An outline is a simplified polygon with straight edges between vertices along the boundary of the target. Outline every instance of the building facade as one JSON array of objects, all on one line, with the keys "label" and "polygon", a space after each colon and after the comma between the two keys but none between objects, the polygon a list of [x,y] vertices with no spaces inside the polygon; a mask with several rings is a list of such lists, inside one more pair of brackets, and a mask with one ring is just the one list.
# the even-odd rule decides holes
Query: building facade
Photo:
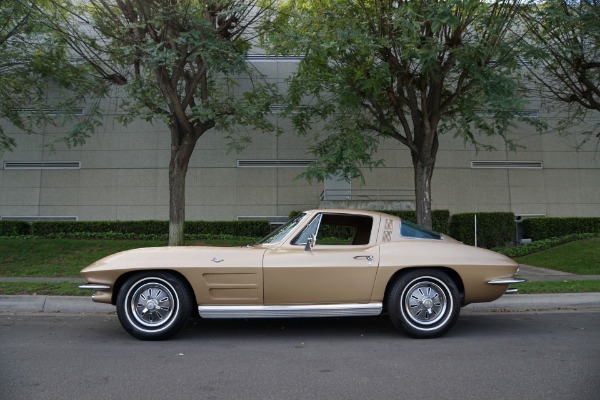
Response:
[{"label": "building facade", "polygon": [[[139,121],[125,126],[117,122],[117,112],[107,111],[103,126],[82,146],[70,149],[58,147],[53,152],[44,145],[62,135],[59,128],[44,128],[39,135],[26,135],[2,122],[8,134],[17,139],[16,151],[0,153],[0,218],[5,219],[128,220],[169,219],[168,169],[170,153],[170,133],[166,126]],[[385,166],[364,173],[367,181],[363,188],[357,180],[347,184],[331,179],[323,183],[295,179],[312,158],[310,152],[311,138],[296,136],[289,122],[274,111],[272,117],[285,132],[279,136],[248,132],[253,139],[251,145],[241,153],[229,152],[221,133],[213,130],[201,137],[191,160],[186,179],[186,220],[227,220],[251,218],[282,220],[292,211],[327,206],[379,208],[414,208],[413,168],[409,151],[399,143],[389,140],[381,144],[378,157],[385,160]],[[514,139],[526,148],[514,152],[508,150],[502,139],[488,139],[497,151],[478,151],[450,135],[442,135],[432,185],[433,209],[448,209],[451,213],[468,212],[511,211],[518,216],[600,216],[600,155],[595,140],[578,150],[574,149],[581,139],[576,127],[571,135],[563,136],[551,132],[540,135],[529,127],[516,127],[513,133]],[[296,69],[298,60],[256,57],[251,60],[269,79],[281,81]],[[534,100],[530,112],[553,124],[561,117]],[[117,99],[108,99],[107,110],[118,110]]]}]

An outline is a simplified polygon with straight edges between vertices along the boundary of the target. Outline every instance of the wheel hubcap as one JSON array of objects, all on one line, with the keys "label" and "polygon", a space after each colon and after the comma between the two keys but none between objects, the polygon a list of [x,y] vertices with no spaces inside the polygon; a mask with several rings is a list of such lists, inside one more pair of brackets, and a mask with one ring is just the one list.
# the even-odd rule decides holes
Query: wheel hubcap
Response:
[{"label": "wheel hubcap", "polygon": [[173,314],[175,306],[174,296],[171,290],[166,286],[157,282],[149,282],[139,287],[133,294],[130,305],[132,313],[135,319],[141,324],[148,327],[156,327],[165,324]]},{"label": "wheel hubcap", "polygon": [[404,300],[404,307],[409,317],[414,321],[420,324],[425,325],[433,324],[440,320],[444,315],[447,305],[447,298],[444,290],[436,283],[429,281],[422,281],[416,283],[408,288],[405,293]]}]

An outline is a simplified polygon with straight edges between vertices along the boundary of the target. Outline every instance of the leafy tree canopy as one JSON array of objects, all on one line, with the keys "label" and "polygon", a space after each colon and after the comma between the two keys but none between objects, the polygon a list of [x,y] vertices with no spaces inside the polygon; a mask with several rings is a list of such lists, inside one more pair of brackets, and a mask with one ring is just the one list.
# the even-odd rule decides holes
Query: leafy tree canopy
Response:
[{"label": "leafy tree canopy", "polygon": [[[49,2],[44,0],[29,1],[21,0],[3,0],[0,6],[0,117],[5,119],[24,132],[31,133],[43,128],[44,124],[61,125],[74,120],[60,140],[70,146],[80,144],[83,139],[91,134],[97,124],[98,111],[96,103],[87,104],[86,118],[73,118],[74,109],[85,106],[85,96],[93,100],[95,94],[102,94],[104,87],[89,76],[86,66],[74,59],[67,46],[49,26],[49,18],[54,17],[49,11]],[[0,150],[12,150],[17,142],[0,125]]]},{"label": "leafy tree canopy", "polygon": [[[558,127],[560,131],[565,131],[574,126],[578,126],[580,122],[589,123],[589,116],[599,116],[600,108],[600,1],[595,0],[568,1],[564,0],[546,0],[535,3],[529,11],[523,14],[523,23],[527,40],[522,43],[525,49],[525,64],[534,80],[539,86],[543,97],[553,103],[560,102],[567,106],[568,117],[561,120]],[[586,136],[584,143],[594,136],[600,137],[600,122],[596,122],[582,131]]]},{"label": "leafy tree canopy", "polygon": [[349,177],[362,177],[361,167],[379,165],[384,161],[373,159],[382,138],[395,139],[409,148],[415,170],[415,183],[419,224],[431,227],[431,179],[439,144],[438,135],[449,132],[478,148],[490,148],[481,138],[487,135],[500,135],[514,148],[507,135],[513,120],[518,119],[525,103],[517,76],[520,69],[515,48],[521,37],[513,33],[521,1],[499,1],[483,2],[476,0],[417,1],[357,0],[288,0],[265,27],[265,41],[274,53],[304,55],[297,74],[289,82],[288,102],[290,114],[299,132],[307,134],[316,121],[323,123],[329,136],[313,148],[319,160],[303,175],[309,179],[322,179],[341,170]]},{"label": "leafy tree canopy", "polygon": [[170,212],[169,245],[182,245],[185,216],[185,179],[189,163],[198,139],[208,131],[220,130],[232,149],[240,150],[251,141],[246,127],[275,133],[279,130],[269,117],[271,103],[277,100],[273,85],[269,84],[245,61],[255,35],[254,26],[275,0],[90,0],[80,3],[65,0],[70,6],[57,5],[63,18],[56,22],[54,27],[73,51],[93,68],[98,79],[122,90],[121,120],[126,123],[141,117],[149,122],[160,120],[167,124],[171,140],[171,156],[169,166]]}]

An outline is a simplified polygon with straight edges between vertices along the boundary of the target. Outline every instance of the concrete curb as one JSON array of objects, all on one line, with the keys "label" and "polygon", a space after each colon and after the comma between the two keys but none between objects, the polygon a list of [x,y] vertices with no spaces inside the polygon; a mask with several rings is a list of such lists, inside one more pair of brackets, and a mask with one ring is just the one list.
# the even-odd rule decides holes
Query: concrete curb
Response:
[{"label": "concrete curb", "polygon": [[476,303],[468,305],[461,310],[465,311],[488,311],[492,312],[507,311],[522,311],[545,310],[575,309],[594,308],[600,308],[600,292],[594,292],[590,293],[572,293],[550,294],[521,294],[505,295],[492,302],[484,303]]},{"label": "concrete curb", "polygon": [[[537,294],[506,295],[493,302],[471,304],[463,308],[462,311],[469,312],[492,312],[537,311],[552,310],[600,308],[600,293]],[[110,313],[116,310],[115,306],[107,304],[93,302],[90,297],[70,296],[30,296],[26,295],[12,296],[0,296],[0,312],[36,312],[53,313],[57,312],[68,313]]]},{"label": "concrete curb", "polygon": [[93,302],[90,297],[72,296],[43,296],[21,295],[4,295],[0,297],[0,312],[46,312],[50,313],[55,312],[88,313],[102,313],[113,312],[117,309],[113,305]]}]

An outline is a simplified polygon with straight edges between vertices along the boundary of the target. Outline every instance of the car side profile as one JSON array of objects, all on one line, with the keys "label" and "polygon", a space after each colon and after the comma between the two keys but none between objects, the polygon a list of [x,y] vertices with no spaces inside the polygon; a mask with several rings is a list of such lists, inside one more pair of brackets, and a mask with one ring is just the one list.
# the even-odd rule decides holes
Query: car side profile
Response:
[{"label": "car side profile", "polygon": [[203,246],[142,248],[122,252],[106,257],[83,269],[81,273],[88,283],[79,288],[95,290],[93,301],[116,305],[119,320],[125,330],[136,338],[147,340],[159,340],[171,337],[187,324],[191,316],[196,313],[202,318],[275,318],[298,317],[370,316],[386,312],[395,327],[410,336],[418,338],[439,337],[450,330],[458,318],[461,307],[471,303],[493,301],[507,292],[509,285],[525,281],[515,278],[519,264],[497,253],[465,245],[447,236],[429,230],[391,215],[375,212],[348,210],[311,210],[302,213],[255,244],[240,248],[207,247]]}]

